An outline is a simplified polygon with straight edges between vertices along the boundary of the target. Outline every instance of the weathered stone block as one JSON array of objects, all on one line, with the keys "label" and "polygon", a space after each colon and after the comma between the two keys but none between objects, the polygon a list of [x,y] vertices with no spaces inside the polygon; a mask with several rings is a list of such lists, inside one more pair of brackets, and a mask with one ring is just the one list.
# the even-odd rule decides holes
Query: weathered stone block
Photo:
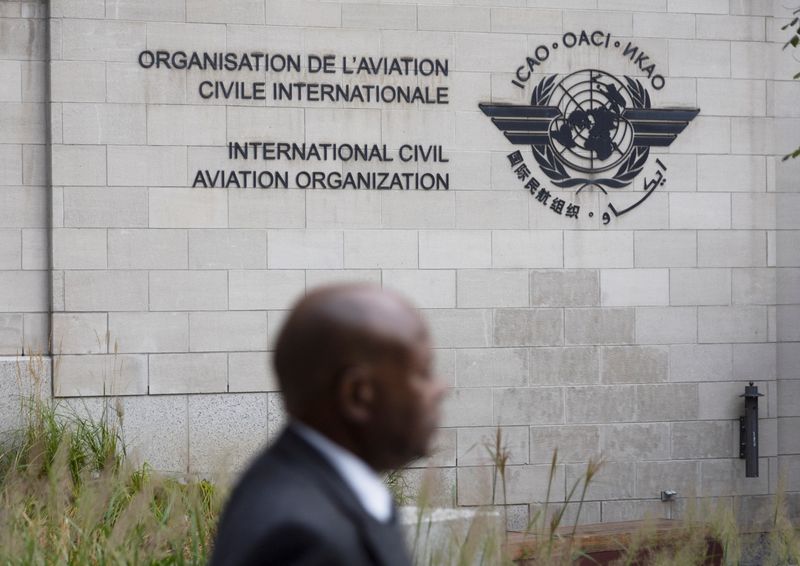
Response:
[{"label": "weathered stone block", "polygon": [[674,384],[636,385],[636,414],[638,420],[643,422],[654,421],[672,421],[697,419],[699,415],[699,404],[698,385],[691,383],[678,383]]},{"label": "weathered stone block", "polygon": [[495,312],[494,329],[494,343],[498,346],[524,346],[528,345],[545,346],[558,345],[563,343],[563,312],[559,309],[499,309]]},{"label": "weathered stone block", "polygon": [[151,394],[175,394],[227,392],[227,354],[186,354],[153,354],[149,356],[149,390]]},{"label": "weathered stone block", "polygon": [[630,308],[597,308],[575,309],[565,309],[565,344],[625,344],[634,342],[634,310]]},{"label": "weathered stone block", "polygon": [[620,385],[618,386],[602,386],[570,387],[566,388],[566,422],[571,423],[593,423],[630,422],[636,420],[636,405],[637,399],[635,385]]},{"label": "weathered stone block", "polygon": [[669,366],[668,362],[669,354],[667,347],[657,346],[621,346],[617,347],[604,347],[600,349],[600,375],[602,383],[647,383],[667,381]]},{"label": "weathered stone block", "polygon": [[597,271],[591,270],[563,270],[545,271],[531,271],[531,306],[550,307],[567,306],[571,307],[584,306],[599,306],[599,280]]},{"label": "weathered stone block", "polygon": [[494,349],[483,348],[477,349],[456,350],[456,382],[459,387],[490,386],[517,386],[526,384],[529,370],[529,353],[527,349],[513,348]]},{"label": "weathered stone block", "polygon": [[111,351],[123,353],[186,352],[189,347],[188,325],[188,313],[163,313],[149,312],[147,313],[112,313],[108,314],[109,347]]}]

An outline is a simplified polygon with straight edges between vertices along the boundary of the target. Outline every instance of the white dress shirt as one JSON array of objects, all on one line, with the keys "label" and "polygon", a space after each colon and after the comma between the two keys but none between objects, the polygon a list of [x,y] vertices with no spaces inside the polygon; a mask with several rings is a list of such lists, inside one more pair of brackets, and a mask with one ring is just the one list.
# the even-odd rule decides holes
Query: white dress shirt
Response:
[{"label": "white dress shirt", "polygon": [[292,420],[291,427],[322,454],[336,470],[351,489],[366,511],[376,520],[384,523],[390,520],[392,513],[392,496],[380,477],[362,460],[352,453],[334,442],[315,430],[296,420]]}]

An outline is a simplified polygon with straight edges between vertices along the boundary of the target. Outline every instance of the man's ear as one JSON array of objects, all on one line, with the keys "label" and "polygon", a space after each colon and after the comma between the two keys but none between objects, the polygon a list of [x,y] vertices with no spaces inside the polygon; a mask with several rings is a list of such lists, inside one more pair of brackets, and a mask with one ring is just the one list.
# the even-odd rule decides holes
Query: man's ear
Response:
[{"label": "man's ear", "polygon": [[372,416],[372,408],[375,395],[374,378],[365,366],[352,366],[342,374],[337,392],[340,409],[347,420],[358,423],[366,423],[370,421]]}]

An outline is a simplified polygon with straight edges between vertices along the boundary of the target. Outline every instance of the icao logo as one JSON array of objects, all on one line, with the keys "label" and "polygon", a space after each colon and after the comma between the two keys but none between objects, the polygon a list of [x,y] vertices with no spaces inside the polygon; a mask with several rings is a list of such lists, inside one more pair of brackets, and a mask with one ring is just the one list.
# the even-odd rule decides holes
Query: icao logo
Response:
[{"label": "icao logo", "polygon": [[[642,172],[648,160],[651,147],[668,147],[700,111],[696,108],[652,108],[649,90],[636,78],[624,75],[621,79],[601,70],[585,69],[571,73],[558,80],[558,75],[543,75],[533,89],[529,105],[483,103],[478,105],[512,144],[530,146],[535,160],[543,174],[559,189],[576,189],[576,193],[593,186],[605,194],[629,187]],[[515,173],[532,195],[559,214],[569,211],[565,216],[579,218],[579,207],[556,197],[549,203],[551,195],[542,184],[531,175],[519,151],[507,156]],[[666,167],[660,159],[656,159],[658,170],[650,181],[645,179],[641,199],[626,199],[625,206],[614,206],[613,193],[602,216],[604,224],[635,208],[647,199],[654,190],[666,182]]]}]

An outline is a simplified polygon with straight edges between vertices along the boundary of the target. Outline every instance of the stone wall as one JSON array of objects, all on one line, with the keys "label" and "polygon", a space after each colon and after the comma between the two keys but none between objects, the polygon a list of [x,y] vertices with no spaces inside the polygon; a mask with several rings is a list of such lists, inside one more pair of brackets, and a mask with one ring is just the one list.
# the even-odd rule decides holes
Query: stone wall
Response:
[{"label": "stone wall", "polygon": [[[553,499],[562,499],[591,456],[602,452],[609,461],[589,493],[582,520],[605,521],[678,513],[682,507],[657,500],[664,489],[712,496],[750,512],[766,505],[783,472],[791,490],[800,490],[798,315],[799,164],[779,159],[798,142],[800,83],[790,80],[799,65],[781,46],[788,13],[778,2],[734,0],[613,0],[460,2],[456,5],[349,3],[288,0],[229,1],[53,0],[48,38],[40,4],[1,2],[0,67],[4,76],[0,114],[2,226],[3,297],[0,343],[8,354],[46,334],[44,312],[52,310],[53,393],[59,397],[123,396],[126,438],[142,456],[161,469],[207,473],[240,464],[281,427],[284,417],[267,353],[289,305],[307,289],[327,281],[366,280],[401,290],[417,301],[434,329],[439,372],[452,385],[434,464],[443,497],[467,506],[492,502],[485,446],[500,426],[510,449],[507,500],[520,524],[545,496],[552,450],[560,448]],[[648,88],[653,107],[697,107],[701,111],[669,147],[657,147],[633,185],[611,193],[619,208],[638,199],[658,157],[668,181],[634,210],[603,224],[604,194],[595,188],[557,190],[534,159],[529,146],[513,146],[478,107],[479,102],[527,105],[540,78],[589,68],[638,79]],[[449,190],[342,190],[195,188],[197,170],[236,169],[226,143],[248,141],[385,143],[398,171],[448,173]],[[350,56],[426,57],[449,61],[447,77],[372,77],[367,83],[448,87],[447,105],[204,99],[201,81],[351,81],[338,61]],[[249,52],[335,56],[336,70],[323,78],[310,72],[266,73],[144,68],[138,57],[146,50]],[[746,479],[738,451],[739,396],[750,379],[762,390],[760,477]],[[533,177],[551,189],[548,205],[531,195],[510,165],[509,154],[519,149]],[[401,144],[441,145],[448,161],[398,163]],[[622,43],[619,50],[591,45],[564,48],[564,33],[600,30]],[[382,170],[384,163],[290,163],[291,179],[304,168],[337,173]],[[520,89],[515,72],[539,46],[559,44]],[[645,51],[666,83],[655,89],[642,64],[620,55],[628,41]],[[560,197],[582,209],[576,220],[550,207]],[[44,212],[52,199],[52,259],[48,262]],[[424,472],[414,467],[407,476],[415,486]],[[265,169],[270,163],[250,161],[245,168]],[[49,131],[42,110],[49,99]],[[42,282],[50,266],[52,285]]]}]

